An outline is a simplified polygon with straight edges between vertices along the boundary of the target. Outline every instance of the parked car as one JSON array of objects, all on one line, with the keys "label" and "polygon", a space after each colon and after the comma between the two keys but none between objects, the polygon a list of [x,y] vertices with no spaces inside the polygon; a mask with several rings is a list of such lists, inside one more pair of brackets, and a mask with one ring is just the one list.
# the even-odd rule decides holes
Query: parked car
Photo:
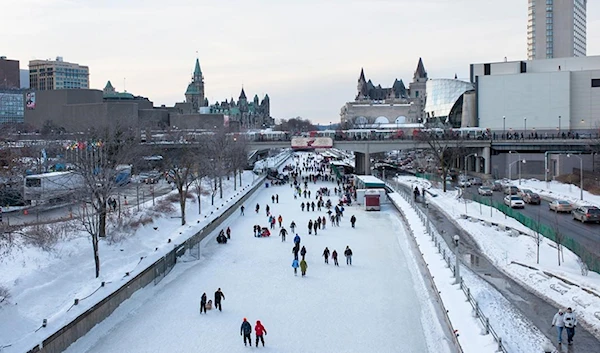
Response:
[{"label": "parked car", "polygon": [[482,179],[477,177],[474,177],[470,179],[469,180],[471,184],[471,185],[480,186],[483,184]]},{"label": "parked car", "polygon": [[527,192],[521,192],[521,196],[526,203],[540,205],[541,203],[541,197],[536,193],[535,193],[528,189],[527,190],[526,188]]},{"label": "parked car", "polygon": [[572,211],[573,219],[582,221],[582,223],[587,222],[600,222],[600,208],[593,206],[582,206],[577,208]]},{"label": "parked car", "polygon": [[521,197],[513,195],[507,195],[504,199],[504,204],[512,208],[523,208],[525,207],[525,203]]},{"label": "parked car", "polygon": [[525,194],[529,193],[533,193],[534,192],[529,189],[519,189],[518,193],[517,195],[523,198],[524,198]]},{"label": "parked car", "polygon": [[462,188],[466,187],[470,187],[471,185],[471,183],[466,179],[459,179],[458,183],[459,187],[463,187]]},{"label": "parked car", "polygon": [[492,196],[493,194],[492,188],[491,188],[487,186],[480,186],[478,189],[478,191],[479,195],[484,196]]},{"label": "parked car", "polygon": [[504,192],[507,195],[518,195],[518,191],[519,191],[518,187],[509,185],[505,187]]},{"label": "parked car", "polygon": [[504,187],[502,183],[503,182],[496,180],[498,181],[494,181],[491,187],[493,191],[503,191]]},{"label": "parked car", "polygon": [[571,203],[567,201],[563,200],[553,200],[553,201],[549,203],[549,210],[551,211],[555,211],[556,213],[561,212],[569,213],[573,211],[573,207]]}]

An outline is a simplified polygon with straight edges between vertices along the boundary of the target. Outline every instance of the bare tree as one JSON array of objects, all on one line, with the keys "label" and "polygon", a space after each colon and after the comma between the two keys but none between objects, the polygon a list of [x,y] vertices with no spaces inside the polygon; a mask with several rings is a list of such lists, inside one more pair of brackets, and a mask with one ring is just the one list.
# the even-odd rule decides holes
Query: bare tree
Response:
[{"label": "bare tree", "polygon": [[438,165],[441,170],[441,174],[443,187],[443,191],[447,192],[446,177],[449,175],[453,165],[459,158],[465,156],[466,152],[462,140],[456,139],[452,139],[452,130],[443,131],[439,131],[425,132],[421,132],[417,139],[424,141],[429,145],[429,152]]},{"label": "bare tree", "polygon": [[93,130],[79,141],[69,146],[65,152],[65,157],[72,167],[72,171],[78,178],[80,194],[74,195],[75,200],[80,199],[84,204],[81,220],[84,228],[91,237],[95,263],[96,278],[100,276],[100,260],[98,251],[99,239],[106,237],[107,225],[108,202],[113,196],[118,185],[117,181],[118,165],[127,164],[134,160],[138,144],[132,129],[123,129],[116,127],[112,129],[105,129]]},{"label": "bare tree", "polygon": [[248,156],[247,147],[245,139],[235,137],[229,151],[229,158],[231,170],[233,172],[234,182],[233,181],[234,190],[237,190],[236,183],[236,175],[239,176],[239,186],[242,187],[242,176],[243,170],[247,167],[248,163]]},{"label": "bare tree", "polygon": [[538,209],[538,212],[534,220],[533,225],[533,239],[536,245],[536,263],[539,264],[540,246],[542,244],[544,236],[540,233],[542,222],[541,224],[541,220],[540,209]]},{"label": "bare tree", "polygon": [[223,197],[222,180],[224,176],[228,174],[228,166],[230,163],[229,159],[231,147],[233,140],[227,135],[223,129],[217,130],[207,141],[206,150],[208,151],[210,156],[209,160],[210,162],[211,176],[215,178],[218,184],[219,196],[222,200]]},{"label": "bare tree", "polygon": [[[561,231],[559,225],[558,217],[555,214],[555,218],[553,227],[555,242],[557,247],[558,265],[559,266],[561,265],[562,245],[565,239],[564,235]],[[564,263],[564,257],[562,260],[563,260]]]}]

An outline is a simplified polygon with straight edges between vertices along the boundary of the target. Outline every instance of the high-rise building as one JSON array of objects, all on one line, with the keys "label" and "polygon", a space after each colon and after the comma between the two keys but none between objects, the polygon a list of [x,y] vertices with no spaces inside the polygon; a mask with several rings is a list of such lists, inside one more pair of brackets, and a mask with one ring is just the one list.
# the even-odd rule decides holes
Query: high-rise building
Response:
[{"label": "high-rise building", "polygon": [[78,64],[65,62],[62,57],[57,57],[55,61],[47,60],[33,60],[29,62],[30,89],[35,90],[48,90],[71,89],[89,89],[89,68]]},{"label": "high-rise building", "polygon": [[528,60],[586,56],[586,14],[587,0],[528,0],[528,15],[527,34]]},{"label": "high-rise building", "polygon": [[4,56],[0,56],[0,89],[20,89],[20,80],[19,61],[15,60],[9,60]]}]

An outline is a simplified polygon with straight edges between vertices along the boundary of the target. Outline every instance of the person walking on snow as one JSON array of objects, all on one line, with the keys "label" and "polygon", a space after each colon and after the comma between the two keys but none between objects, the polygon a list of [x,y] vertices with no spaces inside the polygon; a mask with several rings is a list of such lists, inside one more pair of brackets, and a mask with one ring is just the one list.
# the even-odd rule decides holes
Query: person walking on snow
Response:
[{"label": "person walking on snow", "polygon": [[297,270],[299,266],[298,260],[299,259],[295,258],[292,263],[292,268],[293,266],[295,276],[297,276]]},{"label": "person walking on snow", "polygon": [[277,193],[275,196],[276,203],[278,203],[279,198]]},{"label": "person walking on snow", "polygon": [[297,233],[296,236],[294,238],[294,243],[298,245],[300,244],[301,240],[300,236]]},{"label": "person walking on snow", "polygon": [[266,208],[266,215],[269,216],[270,214],[270,207],[267,203]]},{"label": "person walking on snow", "polygon": [[265,337],[267,335],[267,331],[261,323],[259,319],[256,323],[255,327],[256,341],[256,347],[258,347],[259,341],[259,340],[262,342],[263,348],[265,344],[264,340],[263,335],[264,333]]},{"label": "person walking on snow", "polygon": [[230,239],[231,231],[230,227],[227,227],[226,232],[227,239]]},{"label": "person walking on snow", "polygon": [[286,240],[287,230],[284,228],[283,227],[280,231],[280,235],[282,239],[282,243],[283,242]]},{"label": "person walking on snow", "polygon": [[353,214],[350,219],[351,224],[352,228],[355,228],[356,218]]},{"label": "person walking on snow", "polygon": [[301,210],[304,211],[305,205],[303,201],[301,204]]},{"label": "person walking on snow", "polygon": [[313,222],[313,229],[316,236],[317,234],[318,224],[315,220],[315,222]]},{"label": "person walking on snow", "polygon": [[568,345],[572,345],[573,343],[573,339],[575,332],[575,328],[577,324],[577,320],[575,314],[569,306],[563,316],[563,318],[564,326],[567,332],[567,335]]},{"label": "person walking on snow", "polygon": [[215,296],[215,309],[219,308],[219,311],[222,311],[221,302],[221,300],[225,300],[225,297],[220,288],[218,288],[218,289],[215,293],[214,298]]},{"label": "person walking on snow", "polygon": [[273,194],[271,198],[272,199],[272,203],[275,203],[275,197]]},{"label": "person walking on snow", "polygon": [[278,218],[279,228],[282,228],[282,223],[283,219],[281,215],[279,215]]},{"label": "person walking on snow", "polygon": [[308,266],[304,258],[300,261],[300,265],[302,277],[304,277],[306,275],[306,271]]},{"label": "person walking on snow", "polygon": [[243,318],[243,322],[240,329],[240,335],[243,335],[244,344],[246,347],[248,342],[252,347],[252,342],[251,335],[252,329],[251,325],[247,320],[246,318]]},{"label": "person walking on snow", "polygon": [[552,323],[552,327],[556,326],[557,330],[558,340],[559,345],[563,344],[562,343],[562,334],[564,327],[564,314],[562,309],[559,309],[558,311],[553,318]]},{"label": "person walking on snow", "polygon": [[347,265],[352,265],[352,250],[351,250],[348,245],[345,250],[344,254],[346,257],[346,261]]},{"label": "person walking on snow", "polygon": [[292,250],[292,252],[294,255],[294,260],[298,261],[298,253],[300,248],[299,243],[296,243]]},{"label": "person walking on snow", "polygon": [[334,261],[334,266],[338,266],[339,268],[338,258],[338,254],[336,250],[335,249],[332,253],[332,258]]},{"label": "person walking on snow", "polygon": [[259,213],[260,206],[257,202],[257,204],[255,208],[256,213]]},{"label": "person walking on snow", "polygon": [[324,258],[325,264],[328,264],[328,260],[329,258],[330,252],[327,246],[324,250],[323,254],[322,255]]},{"label": "person walking on snow", "polygon": [[325,229],[326,229],[326,218],[324,215],[321,219],[322,228]]},{"label": "person walking on snow", "polygon": [[200,313],[201,315],[204,310],[205,315],[206,313],[206,309],[207,297],[206,293],[203,293],[201,297],[200,308]]},{"label": "person walking on snow", "polygon": [[312,234],[312,230],[313,224],[312,220],[309,220],[308,225],[308,232],[310,236]]},{"label": "person walking on snow", "polygon": [[302,246],[301,250],[300,251],[300,255],[302,256],[302,260],[306,259],[305,258],[305,256],[307,252],[305,246]]},{"label": "person walking on snow", "polygon": [[244,216],[244,212],[245,208],[243,205],[240,207],[241,215]]},{"label": "person walking on snow", "polygon": [[294,221],[292,221],[290,225],[291,232],[294,233],[295,233],[295,231],[296,225]]}]

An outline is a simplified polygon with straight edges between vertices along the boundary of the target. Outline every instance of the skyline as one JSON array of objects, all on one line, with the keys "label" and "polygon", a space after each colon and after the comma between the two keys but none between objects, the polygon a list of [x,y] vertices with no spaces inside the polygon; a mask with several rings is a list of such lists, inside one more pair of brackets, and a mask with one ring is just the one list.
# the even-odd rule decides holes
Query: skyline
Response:
[{"label": "skyline", "polygon": [[[327,0],[323,1],[309,0],[299,3],[270,0],[227,0],[219,2],[179,0],[165,4],[156,0],[119,2],[111,0],[97,4],[74,0],[24,0],[17,3],[0,0],[1,6],[11,14],[5,22],[5,28],[18,28],[18,35],[3,36],[2,55],[20,61],[23,70],[32,59],[53,59],[57,56],[90,67],[90,88],[102,89],[109,79],[116,89],[147,97],[157,106],[183,101],[185,89],[190,82],[195,60],[199,58],[205,81],[206,95],[211,104],[233,97],[237,101],[242,85],[250,100],[256,93],[261,99],[268,93],[271,99],[271,114],[276,120],[300,116],[322,124],[339,121],[340,108],[355,97],[357,80],[362,67],[375,85],[390,86],[396,78],[409,84],[421,56],[430,78],[458,78],[468,80],[470,63],[527,59],[527,0],[506,0],[500,3],[486,3],[479,0],[429,0],[417,2],[404,0]],[[587,55],[600,54],[600,44],[591,40],[600,30],[600,4],[588,2]]]}]

